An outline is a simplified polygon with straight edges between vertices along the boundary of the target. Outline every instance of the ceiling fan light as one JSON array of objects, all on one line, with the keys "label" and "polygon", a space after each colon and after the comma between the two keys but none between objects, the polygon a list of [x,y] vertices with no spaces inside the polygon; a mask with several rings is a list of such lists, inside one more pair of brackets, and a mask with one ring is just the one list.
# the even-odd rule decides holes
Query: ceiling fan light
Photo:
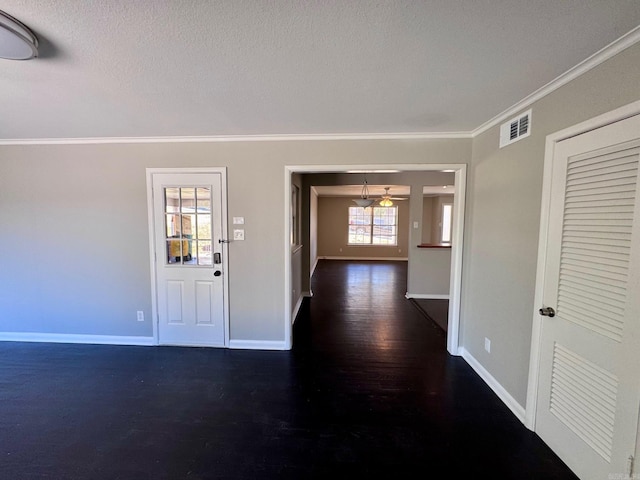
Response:
[{"label": "ceiling fan light", "polygon": [[388,207],[393,206],[393,202],[390,199],[386,198],[382,198],[384,199],[380,201],[379,205],[383,207]]},{"label": "ceiling fan light", "polygon": [[38,56],[38,42],[37,38],[29,28],[11,16],[0,10],[0,58],[15,60],[27,60]]}]

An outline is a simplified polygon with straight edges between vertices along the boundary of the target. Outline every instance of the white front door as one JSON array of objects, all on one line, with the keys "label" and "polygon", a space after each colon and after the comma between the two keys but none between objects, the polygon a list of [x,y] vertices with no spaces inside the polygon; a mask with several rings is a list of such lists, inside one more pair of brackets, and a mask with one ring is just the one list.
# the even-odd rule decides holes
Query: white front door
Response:
[{"label": "white front door", "polygon": [[225,346],[225,297],[224,278],[226,274],[223,238],[222,173],[152,173],[153,219],[158,331],[158,343],[168,345]]},{"label": "white front door", "polygon": [[640,152],[640,115],[556,143],[552,165],[551,196],[543,293],[540,364],[535,430],[581,479],[630,478],[636,444],[640,398],[640,220],[638,168]]}]

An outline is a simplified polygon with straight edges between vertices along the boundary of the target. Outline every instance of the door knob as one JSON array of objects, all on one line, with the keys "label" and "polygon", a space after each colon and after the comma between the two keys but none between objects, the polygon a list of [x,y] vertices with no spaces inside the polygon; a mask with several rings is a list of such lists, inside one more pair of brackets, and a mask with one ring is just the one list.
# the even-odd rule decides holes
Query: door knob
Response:
[{"label": "door knob", "polygon": [[543,316],[554,317],[555,315],[555,310],[551,307],[544,307],[539,309],[539,314]]},{"label": "door knob", "polygon": [[214,276],[217,277],[221,276],[222,274],[223,273],[219,270],[217,270],[214,272]]}]

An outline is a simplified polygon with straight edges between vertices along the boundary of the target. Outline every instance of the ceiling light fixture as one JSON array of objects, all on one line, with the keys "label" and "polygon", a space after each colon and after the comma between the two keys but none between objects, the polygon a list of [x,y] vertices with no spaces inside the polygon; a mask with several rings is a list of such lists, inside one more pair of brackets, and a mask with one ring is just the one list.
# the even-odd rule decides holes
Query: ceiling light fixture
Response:
[{"label": "ceiling light fixture", "polygon": [[38,56],[38,40],[34,33],[27,27],[19,21],[6,13],[0,10],[0,58],[15,60],[27,60]]},{"label": "ceiling light fixture", "polygon": [[393,203],[390,198],[389,189],[391,187],[385,187],[385,191],[386,193],[382,196],[382,200],[378,204],[383,207],[388,207],[393,206]]},{"label": "ceiling light fixture", "polygon": [[365,174],[364,179],[363,186],[361,195],[359,199],[355,199],[353,200],[359,207],[366,208],[371,206],[376,200],[369,198],[369,193]]}]

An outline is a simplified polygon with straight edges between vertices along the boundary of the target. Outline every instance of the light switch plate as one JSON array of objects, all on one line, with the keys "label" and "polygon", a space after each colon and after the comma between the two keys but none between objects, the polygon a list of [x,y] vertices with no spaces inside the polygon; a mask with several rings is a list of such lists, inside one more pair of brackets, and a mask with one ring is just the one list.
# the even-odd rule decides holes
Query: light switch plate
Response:
[{"label": "light switch plate", "polygon": [[244,222],[244,217],[233,217],[233,224],[236,225],[242,225],[246,222]]},{"label": "light switch plate", "polygon": [[241,241],[245,240],[245,231],[242,229],[234,229],[233,232],[233,239],[237,241]]}]

